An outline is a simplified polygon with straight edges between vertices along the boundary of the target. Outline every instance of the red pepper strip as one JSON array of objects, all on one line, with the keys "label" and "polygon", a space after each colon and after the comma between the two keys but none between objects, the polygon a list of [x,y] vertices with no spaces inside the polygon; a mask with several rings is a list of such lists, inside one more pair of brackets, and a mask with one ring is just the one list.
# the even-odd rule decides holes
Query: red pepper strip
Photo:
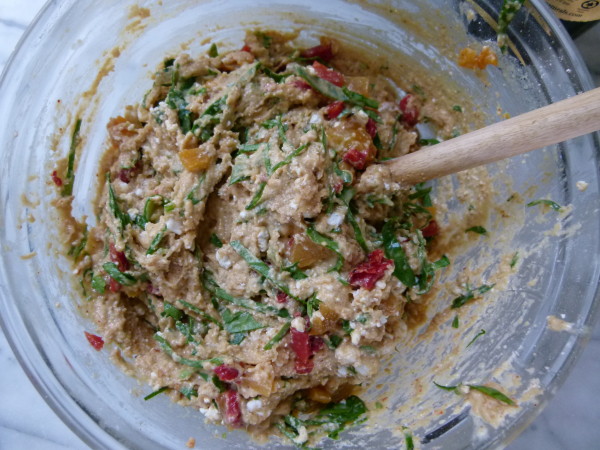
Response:
[{"label": "red pepper strip", "polygon": [[299,80],[294,80],[292,83],[292,85],[302,90],[310,90],[311,88],[310,84],[303,80],[301,80],[297,79]]},{"label": "red pepper strip", "polygon": [[326,44],[322,44],[303,50],[300,54],[301,57],[307,59],[320,59],[326,62],[330,61],[334,57],[331,42]]},{"label": "red pepper strip", "polygon": [[63,182],[61,178],[57,176],[57,172],[56,170],[52,172],[51,176],[52,180],[57,187],[61,187],[63,184]]},{"label": "red pepper strip", "polygon": [[309,358],[312,356],[309,333],[305,331],[303,332],[299,331],[293,327],[291,327],[291,334],[292,338],[291,347],[295,354],[295,369],[297,374],[307,374],[313,371],[314,365],[313,361]]},{"label": "red pepper strip", "polygon": [[406,124],[410,126],[414,126],[418,123],[419,115],[419,109],[414,95],[409,94],[402,98],[399,104],[401,110],[403,114],[402,119]]},{"label": "red pepper strip", "polygon": [[236,428],[242,426],[242,414],[238,394],[236,391],[230,389],[221,394],[220,395],[220,402],[223,406],[221,410],[225,424]]},{"label": "red pepper strip", "polygon": [[286,303],[288,300],[288,295],[281,291],[278,291],[276,298],[278,303]]},{"label": "red pepper strip", "polygon": [[335,101],[327,106],[327,109],[325,115],[326,119],[331,120],[335,119],[336,118],[341,114],[344,109],[345,105],[343,101]]},{"label": "red pepper strip", "polygon": [[426,238],[435,236],[439,233],[440,229],[438,224],[435,220],[431,220],[427,226],[421,229],[422,235]]},{"label": "red pepper strip", "polygon": [[126,257],[124,252],[116,250],[114,243],[110,243],[109,248],[110,260],[117,264],[119,271],[123,272],[129,269],[129,262]]},{"label": "red pepper strip", "polygon": [[369,135],[374,139],[377,133],[377,126],[375,121],[371,118],[369,118],[366,124],[366,130]]},{"label": "red pepper strip", "polygon": [[358,170],[364,170],[367,164],[368,152],[354,148],[347,151],[344,155],[342,159],[353,167]]},{"label": "red pepper strip", "polygon": [[251,53],[251,49],[248,45],[244,45],[241,49],[241,51],[242,51],[246,52]]},{"label": "red pepper strip", "polygon": [[348,281],[352,287],[358,288],[362,287],[368,290],[372,290],[378,280],[382,278],[388,266],[394,263],[391,260],[384,258],[384,254],[383,250],[379,249],[372,252],[368,255],[367,260],[360,264],[349,273]]},{"label": "red pepper strip", "polygon": [[121,288],[121,284],[119,283],[111,277],[109,279],[109,290],[112,292],[119,292]]},{"label": "red pepper strip", "polygon": [[88,341],[93,348],[97,351],[99,351],[103,348],[104,344],[104,342],[102,338],[96,335],[89,333],[86,331],[84,331],[85,336]]},{"label": "red pepper strip", "polygon": [[314,61],[312,66],[315,70],[318,77],[327,81],[341,88],[345,83],[344,75],[334,70],[329,68],[322,64],[317,61]]},{"label": "red pepper strip", "polygon": [[239,375],[239,371],[235,368],[223,364],[216,367],[214,370],[215,373],[220,380],[227,382],[235,380]]}]

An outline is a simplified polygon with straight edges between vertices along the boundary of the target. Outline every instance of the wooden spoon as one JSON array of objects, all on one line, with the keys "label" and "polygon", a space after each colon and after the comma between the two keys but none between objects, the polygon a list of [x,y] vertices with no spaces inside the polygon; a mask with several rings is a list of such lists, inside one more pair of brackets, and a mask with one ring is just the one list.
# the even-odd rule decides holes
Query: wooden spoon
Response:
[{"label": "wooden spoon", "polygon": [[465,170],[524,153],[589,133],[600,130],[600,87],[558,102],[497,123],[421,150],[381,163],[389,168],[394,179],[407,186]]}]

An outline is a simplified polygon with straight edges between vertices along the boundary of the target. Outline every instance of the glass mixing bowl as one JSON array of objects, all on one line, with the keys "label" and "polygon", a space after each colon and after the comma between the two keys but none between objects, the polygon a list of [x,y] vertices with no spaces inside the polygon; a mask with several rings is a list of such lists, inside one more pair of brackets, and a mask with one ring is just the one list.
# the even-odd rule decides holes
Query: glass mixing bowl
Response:
[{"label": "glass mixing bowl", "polygon": [[[490,23],[496,19],[501,0],[292,1],[184,0],[175,2],[118,0],[93,1],[51,0],[24,36],[0,83],[1,212],[0,322],[17,357],[35,386],[57,414],[92,448],[180,448],[192,436],[203,448],[252,448],[244,433],[204,424],[200,413],[180,407],[160,396],[147,403],[141,398],[149,390],[126,376],[110,362],[107,351],[95,353],[81,332],[94,328],[77,313],[76,303],[84,301],[74,288],[58,237],[50,176],[57,159],[66,156],[75,117],[82,117],[83,154],[77,162],[74,213],[94,218],[89,204],[95,190],[96,164],[106,135],[104,125],[127,104],[136,103],[151,85],[150,74],[165,56],[185,48],[192,53],[205,52],[210,38],[222,48],[238,48],[246,28],[301,29],[300,41],[310,44],[323,34],[334,35],[394,60],[401,53],[431,73],[445,76],[458,92],[468,92],[470,101],[481,111],[486,122],[498,121],[498,107],[512,116],[592,88],[590,78],[568,35],[541,1],[532,0],[510,26],[511,52],[483,77],[456,67],[456,54],[467,45],[496,39]],[[515,191],[525,200],[544,197],[569,206],[562,214],[546,213],[520,204],[509,221],[494,221],[487,224],[492,238],[464,250],[441,281],[452,280],[465,265],[481,265],[484,274],[500,264],[502,255],[519,252],[518,269],[490,300],[473,307],[471,324],[458,332],[446,324],[428,339],[407,342],[381,378],[389,398],[386,418],[378,417],[369,434],[327,442],[324,446],[399,448],[402,444],[391,429],[407,426],[424,448],[489,448],[507,444],[531,421],[563,381],[586,342],[597,310],[600,267],[599,139],[596,133],[488,167],[494,178],[496,217]],[[416,406],[402,407],[414,392],[415,382],[508,381],[501,369],[508,369],[511,394],[521,399],[519,408],[496,429],[480,422],[460,398],[434,388]],[[448,362],[455,342],[450,333],[466,339],[484,327],[490,336]],[[555,316],[566,331],[548,325],[548,316]],[[457,214],[465,205],[450,200],[449,210]],[[457,184],[457,176],[435,186]],[[577,181],[587,182],[586,191],[577,190]],[[431,315],[448,306],[441,304]],[[272,449],[286,446],[273,442]]]}]

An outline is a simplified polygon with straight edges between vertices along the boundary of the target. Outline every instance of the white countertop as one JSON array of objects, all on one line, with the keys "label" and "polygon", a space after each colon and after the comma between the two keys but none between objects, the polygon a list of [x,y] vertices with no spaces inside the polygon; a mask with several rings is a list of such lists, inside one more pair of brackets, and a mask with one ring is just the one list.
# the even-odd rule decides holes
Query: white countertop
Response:
[{"label": "white countertop", "polygon": [[[600,449],[600,323],[595,329],[591,340],[570,376],[546,409],[526,431],[509,446],[509,450],[525,450],[542,449],[547,450]],[[84,449],[88,447],[70,430],[66,427],[44,401],[42,397],[34,388],[19,365],[2,332],[0,330],[0,449]],[[0,72],[21,35],[43,4],[45,0],[0,0]],[[576,41],[593,75],[597,86],[600,84],[600,23]]]}]

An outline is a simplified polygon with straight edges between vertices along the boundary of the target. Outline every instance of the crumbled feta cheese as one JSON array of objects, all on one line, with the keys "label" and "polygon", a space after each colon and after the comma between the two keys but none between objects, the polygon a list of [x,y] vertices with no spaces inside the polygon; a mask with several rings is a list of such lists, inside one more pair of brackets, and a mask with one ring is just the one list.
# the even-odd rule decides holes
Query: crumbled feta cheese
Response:
[{"label": "crumbled feta cheese", "polygon": [[355,369],[359,375],[363,376],[367,376],[369,375],[371,371],[370,371],[369,367],[363,364],[359,364],[355,366]]},{"label": "crumbled feta cheese", "polygon": [[341,377],[345,377],[348,376],[348,371],[346,367],[339,367],[337,371],[337,375]]},{"label": "crumbled feta cheese", "polygon": [[292,210],[297,210],[298,206],[297,202],[296,202],[293,200],[292,200],[289,205]]},{"label": "crumbled feta cheese", "polygon": [[140,187],[136,188],[134,192],[136,196],[140,197],[143,196],[143,191]]},{"label": "crumbled feta cheese", "polygon": [[308,439],[308,435],[307,430],[305,426],[300,426],[297,428],[298,434],[298,436],[293,439],[293,442],[298,445],[304,444]]},{"label": "crumbled feta cheese", "polygon": [[251,213],[249,211],[243,210],[242,210],[239,215],[239,216],[241,219],[245,219],[249,217]]},{"label": "crumbled feta cheese", "polygon": [[215,254],[217,261],[221,267],[225,269],[229,269],[232,265],[232,263],[223,250],[224,249],[218,249]]},{"label": "crumbled feta cheese", "polygon": [[253,412],[261,408],[263,405],[262,401],[257,399],[253,399],[249,401],[248,401],[246,406],[248,411],[251,412]]},{"label": "crumbled feta cheese", "polygon": [[261,252],[266,252],[268,248],[268,243],[269,233],[265,230],[261,230],[263,231],[260,231],[257,237],[258,241],[258,245]]},{"label": "crumbled feta cheese", "polygon": [[214,405],[212,405],[208,408],[200,408],[199,410],[208,420],[212,421],[216,421],[220,419],[220,414],[218,410],[216,409]]},{"label": "crumbled feta cheese", "polygon": [[378,280],[376,283],[375,287],[378,289],[385,289],[385,288],[387,284],[384,280]]},{"label": "crumbled feta cheese", "polygon": [[173,218],[169,218],[168,220],[167,218],[166,225],[167,229],[173,232],[179,236],[182,232],[182,223],[179,221]]},{"label": "crumbled feta cheese", "polygon": [[344,220],[344,216],[338,212],[334,212],[328,217],[327,221],[328,225],[330,225],[334,227],[338,227],[342,224]]},{"label": "crumbled feta cheese", "polygon": [[291,325],[295,329],[300,332],[304,332],[306,323],[304,319],[301,317],[297,317],[292,320]]},{"label": "crumbled feta cheese", "polygon": [[582,192],[586,190],[588,186],[588,183],[584,181],[577,181],[576,186],[578,190]]},{"label": "crumbled feta cheese", "polygon": [[309,123],[312,124],[316,124],[321,122],[321,116],[317,113],[313,113],[310,118]]}]

